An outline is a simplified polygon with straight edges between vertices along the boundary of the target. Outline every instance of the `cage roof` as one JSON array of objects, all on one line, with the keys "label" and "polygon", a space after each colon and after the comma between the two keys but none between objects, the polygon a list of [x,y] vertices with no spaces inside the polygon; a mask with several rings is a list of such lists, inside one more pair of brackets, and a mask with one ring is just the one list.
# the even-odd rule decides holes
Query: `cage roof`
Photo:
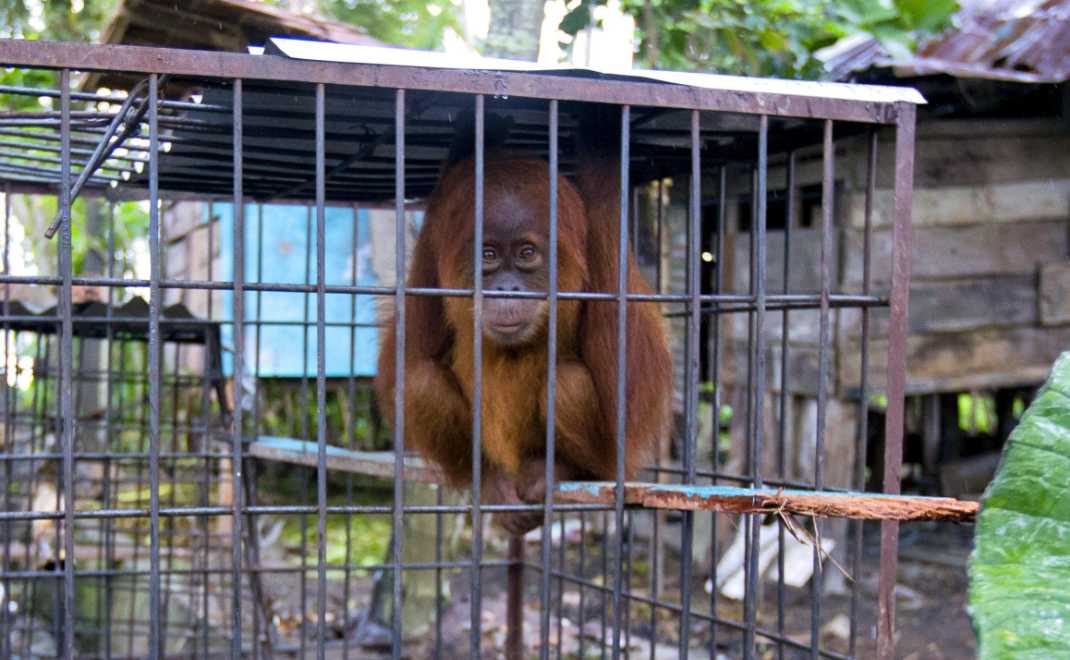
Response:
[{"label": "cage roof", "polygon": [[[160,104],[159,189],[169,196],[228,199],[233,193],[233,95],[230,78],[242,78],[242,183],[245,196],[262,202],[307,202],[315,199],[315,81],[326,81],[325,110],[326,189],[328,204],[390,204],[394,198],[396,88],[405,88],[405,198],[417,202],[431,192],[444,161],[473,131],[473,91],[483,94],[486,116],[485,147],[546,158],[549,150],[549,98],[560,98],[559,149],[561,171],[568,176],[576,167],[578,122],[593,100],[631,104],[629,143],[633,183],[690,171],[690,107],[717,107],[725,110],[701,113],[699,146],[703,168],[754,163],[758,148],[759,112],[770,116],[769,151],[772,155],[820,143],[824,117],[838,117],[836,137],[865,129],[865,122],[889,123],[889,112],[899,105],[925,102],[915,89],[688,73],[544,66],[521,62],[457,56],[402,49],[275,38],[253,54],[215,54],[145,48],[59,44],[78,62],[92,56],[98,64],[138,62],[131,70],[175,73],[162,86],[167,99]],[[51,112],[26,131],[20,116],[0,133],[25,138],[26,142],[0,142],[0,174],[10,182],[54,185],[59,178],[58,113]],[[123,123],[137,127],[85,183],[88,190],[117,187],[121,193],[144,196],[149,182],[149,145],[143,86],[141,100],[129,104]],[[74,179],[115,122],[121,98],[109,98],[106,110],[99,96],[78,93],[72,121]],[[28,151],[29,141],[45,141],[44,152]],[[293,78],[304,75],[308,83],[294,83]],[[214,77],[203,74],[210,63]]]},{"label": "cage roof", "polygon": [[[618,71],[566,66],[546,66],[525,62],[404,49],[273,37],[259,54],[298,60],[456,71],[494,71],[665,84],[723,91],[787,95],[865,103],[925,102],[916,89],[657,71]],[[314,197],[314,86],[250,81],[243,88],[245,190],[252,198],[265,201],[308,200]],[[333,202],[387,203],[394,199],[394,168],[395,92],[390,88],[328,86],[325,94],[327,198]],[[421,200],[431,191],[459,133],[472,131],[472,97],[467,94],[410,89],[407,93],[405,189],[407,198]],[[230,194],[232,163],[230,116],[224,112],[189,112],[187,116],[201,125],[197,127],[173,130],[172,150],[160,158],[161,188]],[[637,107],[632,111],[631,134],[633,177],[638,181],[685,172],[690,165],[688,111]],[[548,158],[549,131],[547,103],[543,100],[504,95],[486,97],[486,146]],[[703,113],[701,119],[703,162],[706,167],[752,159],[757,149],[758,116],[734,113]],[[772,152],[819,142],[820,122],[784,118],[779,120],[769,146]],[[583,103],[561,103],[560,130],[561,168],[566,175],[574,169],[576,155],[576,132]],[[215,84],[204,89],[203,103],[218,108],[230,108],[231,90]]]}]

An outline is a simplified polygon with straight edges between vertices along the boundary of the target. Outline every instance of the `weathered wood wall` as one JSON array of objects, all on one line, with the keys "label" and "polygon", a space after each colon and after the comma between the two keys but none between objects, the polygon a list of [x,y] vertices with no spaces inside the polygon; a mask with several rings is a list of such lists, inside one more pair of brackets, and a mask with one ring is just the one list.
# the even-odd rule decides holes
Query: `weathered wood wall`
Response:
[{"label": "weathered wood wall", "polygon": [[[923,122],[918,128],[913,216],[914,240],[908,343],[908,393],[918,394],[1019,386],[1042,382],[1056,356],[1070,345],[1070,127],[1055,120],[941,121]],[[809,481],[814,472],[819,361],[819,312],[813,310],[790,312],[787,379],[781,372],[782,313],[766,314],[767,365],[762,423],[766,440],[761,463],[767,479],[776,475],[775,447],[779,444],[779,391],[786,386],[786,480]],[[861,409],[856,401],[861,371],[860,337],[861,311],[854,309],[831,312],[831,354],[826,386],[831,394],[824,443],[825,486],[851,486]],[[829,262],[833,292],[861,293],[866,162],[865,136],[837,139],[834,208],[835,233]],[[749,439],[741,416],[746,407],[748,315],[722,316],[722,368],[719,375],[723,399],[733,405],[732,446],[726,472],[743,472]],[[873,294],[888,294],[891,253],[893,135],[890,130],[879,135],[877,188],[874,200],[871,279]],[[818,292],[820,284],[820,202],[802,203],[800,195],[792,223],[789,293]],[[741,202],[750,198],[751,174],[740,170],[729,177],[728,232],[723,266],[725,292],[746,294],[750,287],[750,234],[740,229]],[[686,191],[675,191],[666,217],[676,221],[663,247],[674,292],[684,290]],[[882,392],[887,358],[887,310],[873,310],[870,315],[869,392]],[[768,293],[783,292],[784,231],[768,230],[766,286]],[[796,181],[798,188],[821,186],[820,146],[797,153]],[[782,195],[785,185],[784,161],[773,159],[768,179],[769,192]],[[825,532],[841,541],[846,527],[834,522]],[[682,371],[682,335],[677,331],[675,350]],[[712,178],[702,184],[707,194],[718,189]],[[782,224],[770,208],[770,227]]]},{"label": "weathered wood wall", "polygon": [[[1056,356],[1070,344],[1070,184],[1070,131],[1063,122],[1038,120],[958,121],[944,120],[919,124],[913,217],[914,229],[908,351],[908,388],[913,394],[1038,383]],[[864,139],[851,138],[837,143],[834,252],[832,260],[834,291],[861,291],[865,169]],[[872,281],[875,293],[887,293],[891,259],[892,133],[880,135],[872,239]],[[817,312],[792,312],[789,330],[792,356],[788,387],[793,394],[812,395],[817,391]],[[835,350],[830,384],[839,395],[847,395],[860,381],[859,339],[861,314],[857,309],[833,313]],[[816,229],[794,228],[792,234],[791,291],[817,291],[819,237]],[[884,381],[887,311],[878,309],[871,314],[870,389],[881,390]],[[747,290],[749,234],[736,232],[730,239],[726,273],[734,291]],[[767,288],[771,291],[782,290],[783,231],[771,230],[768,246]],[[819,154],[801,154],[798,172],[800,186],[820,183]],[[767,329],[774,365],[782,330],[778,314],[773,314]],[[728,321],[733,341],[745,340],[746,320],[741,317]],[[770,172],[770,189],[784,186],[782,171]],[[770,369],[771,389],[779,388],[779,372]],[[740,177],[737,190],[749,190],[747,177]]]}]

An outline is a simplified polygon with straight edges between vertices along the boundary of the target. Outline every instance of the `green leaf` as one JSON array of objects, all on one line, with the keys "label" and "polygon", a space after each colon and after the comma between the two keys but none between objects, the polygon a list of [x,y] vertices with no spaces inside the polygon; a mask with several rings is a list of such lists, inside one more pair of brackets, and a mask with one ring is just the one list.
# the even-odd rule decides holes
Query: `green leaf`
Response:
[{"label": "green leaf", "polygon": [[904,22],[911,29],[929,33],[937,32],[946,26],[951,17],[959,8],[959,2],[955,0],[897,0],[896,4]]},{"label": "green leaf", "polygon": [[883,24],[872,28],[870,32],[881,44],[894,59],[906,59],[913,55],[915,45],[915,41],[911,33],[888,24]]},{"label": "green leaf", "polygon": [[970,559],[970,584],[968,608],[978,636],[978,658],[1045,658],[1070,657],[1070,536],[1070,351],[1058,358],[1049,380],[1025,413],[1005,447],[1000,468],[985,494],[977,525],[975,548]]},{"label": "green leaf", "polygon": [[872,24],[896,18],[898,14],[895,7],[890,0],[841,0],[837,3],[840,10],[852,23],[863,24]]}]

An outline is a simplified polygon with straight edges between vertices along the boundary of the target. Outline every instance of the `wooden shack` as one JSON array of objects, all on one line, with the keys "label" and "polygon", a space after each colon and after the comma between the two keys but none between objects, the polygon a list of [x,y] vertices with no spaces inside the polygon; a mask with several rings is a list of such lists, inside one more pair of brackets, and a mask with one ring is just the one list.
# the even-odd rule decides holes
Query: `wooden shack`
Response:
[{"label": "wooden shack", "polygon": [[[1070,344],[1070,74],[1070,1],[964,3],[950,30],[925,44],[908,60],[893,59],[872,39],[854,36],[820,53],[833,79],[916,87],[929,103],[919,108],[913,205],[913,251],[908,344],[908,408],[905,487],[959,497],[979,496],[998,463],[998,449],[1060,352]],[[786,479],[812,480],[818,370],[818,311],[792,311],[788,324],[788,380],[781,381],[781,314],[770,312],[766,323],[768,379],[764,416],[767,447],[773,447],[780,429],[778,392],[786,382],[788,463]],[[795,153],[795,216],[785,217],[785,160],[770,169],[769,241],[766,286],[771,293],[784,291],[784,226],[791,225],[791,264],[787,292],[817,290],[821,208],[821,152],[817,149]],[[829,375],[831,391],[825,437],[825,485],[857,486],[851,478],[859,444],[861,364],[859,310],[831,311],[832,347]],[[832,291],[861,293],[868,135],[836,136]],[[746,291],[749,283],[750,172],[729,175],[724,274],[726,291]],[[893,145],[890,131],[877,134],[878,174],[872,214],[872,292],[887,293],[891,250],[892,170]],[[886,347],[887,308],[871,312],[868,369],[869,473],[879,475],[882,400]],[[742,409],[735,392],[745,391],[747,324],[744,314],[723,321],[724,399]],[[730,460],[742,460],[746,439],[736,423]],[[767,474],[773,474],[774,458],[766,453]],[[704,190],[715,190],[715,182],[704,182]]]}]

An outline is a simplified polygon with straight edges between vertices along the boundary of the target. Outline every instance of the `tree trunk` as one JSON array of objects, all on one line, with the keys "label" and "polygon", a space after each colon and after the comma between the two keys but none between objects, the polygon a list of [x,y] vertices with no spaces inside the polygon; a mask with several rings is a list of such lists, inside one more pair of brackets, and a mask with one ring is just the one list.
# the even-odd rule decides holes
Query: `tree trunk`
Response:
[{"label": "tree trunk", "polygon": [[544,0],[491,0],[491,14],[490,25],[484,48],[484,54],[488,56],[533,61],[538,57],[541,28],[544,16]]},{"label": "tree trunk", "polygon": [[649,68],[655,68],[657,64],[659,44],[658,43],[658,32],[655,22],[653,0],[646,0],[643,7],[643,52],[645,63]]}]

